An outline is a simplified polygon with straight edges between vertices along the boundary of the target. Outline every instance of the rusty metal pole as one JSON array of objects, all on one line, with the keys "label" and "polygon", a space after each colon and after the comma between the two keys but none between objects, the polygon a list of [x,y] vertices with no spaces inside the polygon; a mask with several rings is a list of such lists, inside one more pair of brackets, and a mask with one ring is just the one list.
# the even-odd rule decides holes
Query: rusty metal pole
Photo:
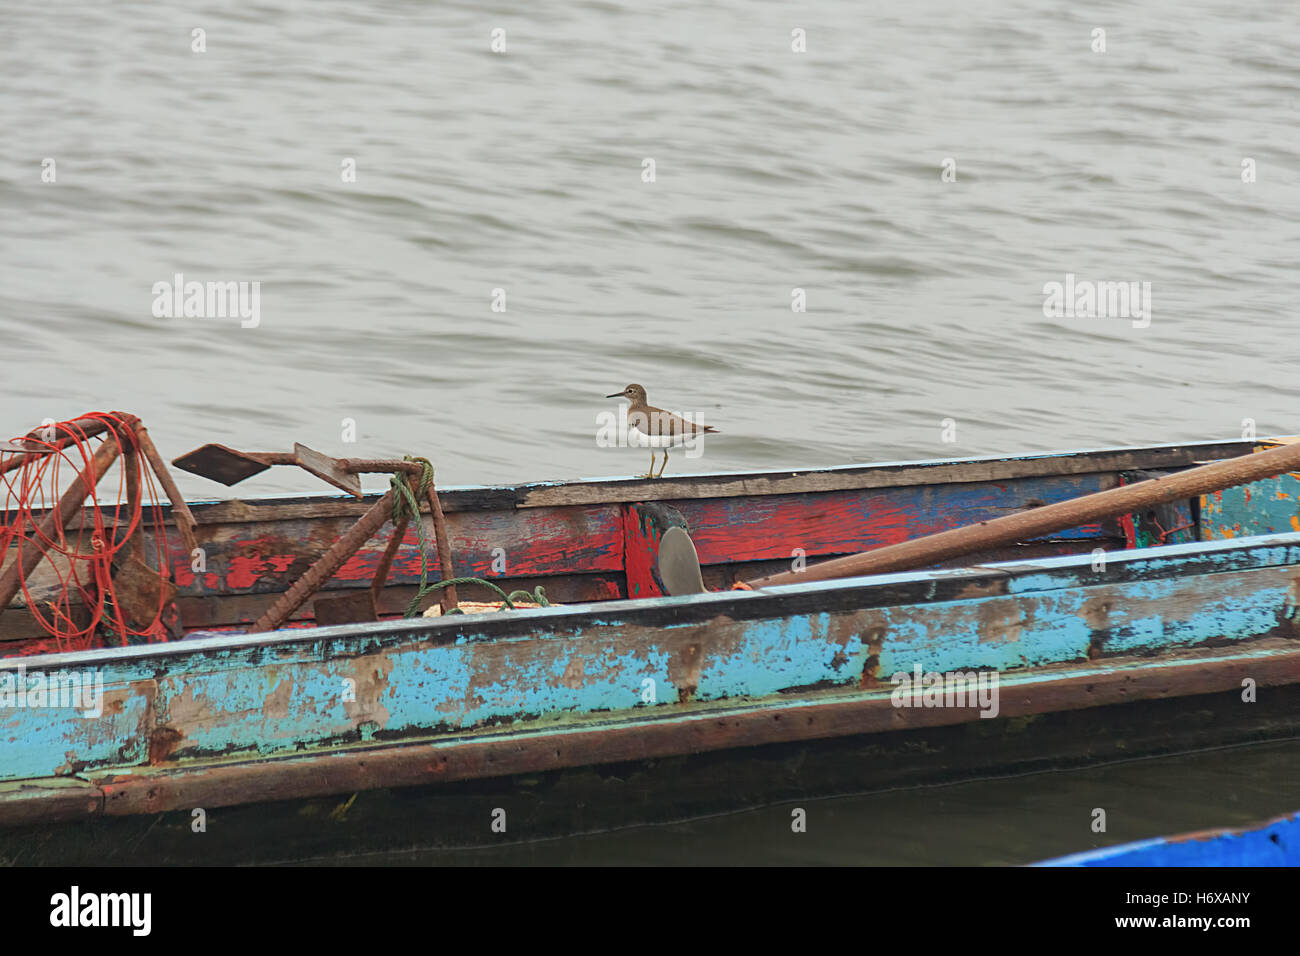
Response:
[{"label": "rusty metal pole", "polygon": [[341,537],[254,623],[248,633],[260,633],[277,629],[323,584],[330,579],[351,556],[391,518],[394,492],[390,489]]},{"label": "rusty metal pole", "polygon": [[139,461],[134,447],[127,447],[121,463],[125,474],[127,490],[127,519],[128,525],[138,510],[140,516],[141,524],[131,533],[129,541],[129,553],[142,561],[144,557],[143,527],[144,515],[142,503]]},{"label": "rusty metal pole", "polygon": [[[0,474],[20,467],[33,454],[40,454],[56,452],[81,439],[94,437],[108,431],[110,426],[99,418],[79,418],[65,423],[66,427],[61,427],[56,425],[42,426],[27,433],[24,440],[18,443],[27,447],[28,451],[15,453],[14,457],[0,463]],[[49,429],[55,433],[48,442],[41,435]]]},{"label": "rusty metal pole", "polygon": [[[444,514],[433,482],[431,480],[426,495],[430,508],[440,569],[440,579],[446,581],[455,578],[449,535],[447,531]],[[423,473],[423,466],[417,462],[392,459],[366,459],[349,458],[338,460],[337,465],[341,470],[351,473],[386,473],[401,472],[412,478]],[[441,589],[440,604],[444,614],[459,605],[455,584]]]},{"label": "rusty metal pole", "polygon": [[133,431],[140,446],[169,499],[172,507],[172,517],[190,556],[199,546],[195,534],[197,523],[151,439],[146,428],[137,420]]},{"label": "rusty metal pole", "polygon": [[[451,549],[443,512],[433,481],[431,479],[427,491],[435,533],[435,541],[440,564],[440,576],[442,581],[450,581],[455,577],[451,553]],[[443,614],[447,613],[458,606],[458,597],[455,585],[450,585],[441,589],[440,604]]]},{"label": "rusty metal pole", "polygon": [[23,539],[35,547],[22,548],[20,559],[16,554],[14,561],[0,576],[0,614],[18,593],[23,583],[40,562],[56,535],[82,506],[91,488],[95,486],[118,457],[120,450],[118,442],[106,439],[100,447],[85,470],[80,473],[61,497],[53,510],[47,513],[38,526],[33,539]]},{"label": "rusty metal pole", "polygon": [[402,460],[390,459],[369,459],[345,458],[336,460],[337,466],[343,471],[356,474],[365,473],[388,473],[401,472],[411,475],[419,475],[422,471],[422,467],[419,463]]},{"label": "rusty metal pole", "polygon": [[409,525],[409,516],[403,516],[396,525],[387,547],[377,568],[371,587],[371,594],[377,604],[380,595],[385,585],[389,573],[397,552],[402,544]]},{"label": "rusty metal pole", "polygon": [[1210,464],[1011,515],[816,564],[798,572],[784,572],[748,582],[751,587],[758,588],[854,576],[913,570],[998,546],[1015,544],[1041,535],[1131,513],[1176,500],[1185,499],[1300,469],[1300,444],[1291,444]]}]

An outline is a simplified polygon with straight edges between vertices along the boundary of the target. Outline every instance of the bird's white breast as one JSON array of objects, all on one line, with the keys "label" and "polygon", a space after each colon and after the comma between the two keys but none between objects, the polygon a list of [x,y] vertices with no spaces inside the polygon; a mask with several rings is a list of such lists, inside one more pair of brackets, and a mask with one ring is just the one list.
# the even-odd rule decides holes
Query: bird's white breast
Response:
[{"label": "bird's white breast", "polygon": [[650,448],[665,448],[678,447],[686,443],[691,436],[679,435],[649,435],[643,432],[634,424],[629,424],[628,431],[628,440],[631,447]]}]

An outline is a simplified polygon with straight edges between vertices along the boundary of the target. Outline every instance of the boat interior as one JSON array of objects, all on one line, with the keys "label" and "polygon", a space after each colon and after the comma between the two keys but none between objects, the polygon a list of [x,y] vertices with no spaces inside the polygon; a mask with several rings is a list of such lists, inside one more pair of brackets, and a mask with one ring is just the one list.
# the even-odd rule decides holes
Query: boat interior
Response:
[{"label": "boat interior", "polygon": [[[706,590],[724,590],[763,576],[1059,502],[1249,451],[1252,441],[1202,443],[1025,456],[873,464],[802,471],[691,475],[652,481],[620,478],[491,487],[439,488],[455,577],[481,579],[457,585],[458,601],[484,610],[527,603],[569,604],[660,597],[667,593],[658,564],[660,543],[669,528],[681,528],[694,546]],[[199,548],[188,554],[170,521],[164,545],[175,588],[172,636],[247,631],[375,504],[376,497],[331,496],[250,498],[190,503]],[[1280,515],[1269,515],[1264,501],[1282,501],[1296,477],[1284,474],[1269,494],[1251,496],[1249,487],[1082,526],[947,563],[966,566],[1293,530],[1294,499]],[[396,543],[394,523],[387,521],[283,620],[286,628],[395,618],[440,607],[440,591],[422,591],[420,581],[438,582],[440,569],[432,535],[410,524]],[[28,612],[0,615],[0,645],[10,654],[48,651],[47,635]],[[52,558],[37,568],[16,603],[38,602],[60,588],[69,571]],[[148,555],[159,544],[145,532]]]}]

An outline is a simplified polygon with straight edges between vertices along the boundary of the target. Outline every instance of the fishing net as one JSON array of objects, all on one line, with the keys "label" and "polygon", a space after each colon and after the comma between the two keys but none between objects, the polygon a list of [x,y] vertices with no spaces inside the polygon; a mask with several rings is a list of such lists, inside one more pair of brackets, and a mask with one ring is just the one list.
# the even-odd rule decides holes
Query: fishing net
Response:
[{"label": "fishing net", "polygon": [[0,476],[4,498],[0,529],[0,656],[43,654],[168,640],[177,630],[170,578],[171,557],[164,529],[164,513],[149,461],[136,437],[139,420],[122,413],[96,412],[63,422],[49,423],[5,445],[0,454]]}]

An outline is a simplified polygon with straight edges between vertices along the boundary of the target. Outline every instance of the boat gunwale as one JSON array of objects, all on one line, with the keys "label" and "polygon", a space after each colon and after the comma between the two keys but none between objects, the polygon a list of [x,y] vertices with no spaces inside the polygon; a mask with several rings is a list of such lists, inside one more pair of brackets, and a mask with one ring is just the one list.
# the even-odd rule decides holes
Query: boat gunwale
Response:
[{"label": "boat gunwale", "polygon": [[[445,512],[484,511],[548,507],[614,505],[638,502],[777,495],[930,485],[962,484],[1036,477],[1060,477],[1131,470],[1185,467],[1204,459],[1245,453],[1253,446],[1276,439],[1263,437],[1253,441],[1234,439],[1037,452],[1032,454],[975,456],[960,458],[902,460],[789,469],[697,473],[650,479],[627,476],[597,477],[500,485],[439,485],[439,497]],[[344,494],[277,494],[189,500],[188,504],[200,525],[285,520],[302,517],[343,517],[360,515],[382,496],[382,491],[370,491],[360,499]],[[162,504],[162,513],[170,522],[171,504]],[[10,520],[6,511],[0,521]]]},{"label": "boat gunwale", "polygon": [[[451,485],[438,487],[445,512],[573,505],[620,504],[647,501],[756,496],[986,481],[1190,465],[1200,454],[1247,450],[1268,438],[1256,440],[1210,440],[1147,446],[1121,446],[1092,449],[1048,451],[1021,455],[993,455],[956,458],[899,460],[786,469],[695,473],[652,479],[629,476],[593,477],[499,485]],[[358,513],[383,494],[369,491],[361,501],[346,495],[271,495],[193,502],[190,510],[216,511],[233,501],[257,508],[263,518],[262,510],[320,502],[345,504]],[[1072,463],[1086,467],[1043,470],[1042,463]]]}]

